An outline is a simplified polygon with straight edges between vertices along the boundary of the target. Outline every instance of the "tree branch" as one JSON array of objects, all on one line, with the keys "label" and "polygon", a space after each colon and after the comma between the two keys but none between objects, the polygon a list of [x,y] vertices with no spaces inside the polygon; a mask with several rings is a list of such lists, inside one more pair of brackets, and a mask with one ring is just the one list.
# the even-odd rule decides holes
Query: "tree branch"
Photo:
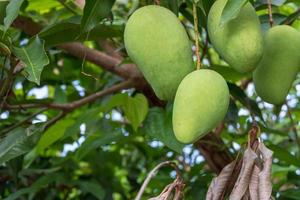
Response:
[{"label": "tree branch", "polygon": [[42,108],[42,109],[34,113],[27,117],[23,120],[18,122],[7,128],[2,131],[1,131],[0,135],[1,135],[5,134],[14,129],[24,124],[30,120],[37,115],[47,110],[49,108]]},{"label": "tree branch", "polygon": [[59,104],[55,103],[43,104],[26,104],[12,105],[4,104],[3,107],[10,110],[15,109],[21,109],[38,108],[42,107],[60,110],[67,111],[65,112],[71,111],[86,104],[90,103],[101,97],[119,91],[123,89],[127,89],[133,86],[133,83],[131,79],[126,81],[125,81],[103,90],[92,94],[79,100],[69,103]]},{"label": "tree branch", "polygon": [[[122,60],[93,49],[89,48],[78,42],[74,42],[72,43],[68,43],[57,46],[64,50],[68,53],[72,55],[81,59],[85,59],[97,65],[103,69],[108,71],[121,77],[124,79],[132,79],[137,90],[145,94],[150,101],[149,103],[152,105],[162,106],[166,103],[157,98],[152,89],[136,66],[135,64],[122,64]],[[27,34],[32,36],[36,34],[42,30],[42,26],[34,22],[30,18],[24,17],[19,17],[14,21],[13,26],[20,29]]]},{"label": "tree branch", "polygon": [[[74,42],[70,43],[66,43],[57,46],[61,49],[72,55],[81,59],[85,59],[99,66],[104,69],[125,79],[132,78],[139,79],[143,79],[143,76],[134,64],[122,64],[122,60],[93,49],[89,48],[78,42]],[[32,36],[38,34],[42,30],[42,26],[34,22],[30,18],[24,17],[19,17],[14,21],[13,26],[20,29],[27,34]]]},{"label": "tree branch", "polygon": [[234,160],[228,151],[226,146],[219,136],[214,132],[212,132],[207,135],[198,141],[194,144],[197,149],[199,149],[199,150],[206,160],[211,170],[217,174],[219,174],[224,167],[228,164]]}]

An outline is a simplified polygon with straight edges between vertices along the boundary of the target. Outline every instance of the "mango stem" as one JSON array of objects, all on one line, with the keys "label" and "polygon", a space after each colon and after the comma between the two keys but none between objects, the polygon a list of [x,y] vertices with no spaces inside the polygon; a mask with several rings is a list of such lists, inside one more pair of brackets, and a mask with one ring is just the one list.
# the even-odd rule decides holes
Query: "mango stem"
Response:
[{"label": "mango stem", "polygon": [[195,2],[193,2],[193,12],[194,24],[195,40],[195,45],[196,49],[195,50],[197,61],[196,69],[199,70],[201,67],[201,61],[199,49],[199,37],[200,33],[199,35],[198,25],[197,10],[197,6]]}]

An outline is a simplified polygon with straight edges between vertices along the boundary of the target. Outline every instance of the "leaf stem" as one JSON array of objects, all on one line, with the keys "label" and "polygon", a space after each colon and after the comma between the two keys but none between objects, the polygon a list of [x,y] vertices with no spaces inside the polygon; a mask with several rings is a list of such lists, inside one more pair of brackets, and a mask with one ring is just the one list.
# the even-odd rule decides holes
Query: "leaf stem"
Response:
[{"label": "leaf stem", "polygon": [[199,47],[199,36],[198,23],[197,10],[197,6],[195,2],[193,2],[193,12],[194,24],[195,40],[195,45],[196,49],[195,50],[197,61],[196,69],[199,70],[201,67],[201,60],[199,50],[200,50]]}]

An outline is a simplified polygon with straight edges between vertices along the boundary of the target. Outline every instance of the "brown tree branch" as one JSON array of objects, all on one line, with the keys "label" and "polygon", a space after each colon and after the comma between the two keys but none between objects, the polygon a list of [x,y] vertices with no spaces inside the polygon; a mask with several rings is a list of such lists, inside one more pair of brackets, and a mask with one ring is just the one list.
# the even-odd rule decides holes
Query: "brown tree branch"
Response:
[{"label": "brown tree branch", "polygon": [[103,68],[104,69],[125,79],[131,78],[133,76],[138,76],[142,77],[142,75],[138,72],[136,67],[133,65],[125,65],[121,66],[122,60],[113,57],[99,51],[87,47],[78,42],[71,42],[73,43],[68,43],[59,45],[58,47],[64,50],[70,54],[76,57],[81,59],[85,59]]},{"label": "brown tree branch", "polygon": [[228,164],[234,160],[228,151],[228,150],[226,146],[219,136],[217,136],[217,134],[213,132],[211,132],[200,140],[198,141],[194,144],[197,149],[199,149],[199,150],[206,160],[211,170],[216,173],[219,174],[224,167]]},{"label": "brown tree branch", "polygon": [[119,91],[123,89],[127,89],[133,86],[133,83],[131,79],[130,79],[103,90],[92,94],[79,100],[69,103],[60,104],[56,103],[42,104],[26,104],[12,105],[4,104],[3,107],[10,110],[15,109],[21,109],[38,108],[42,107],[47,108],[62,110],[66,112],[71,111],[86,104],[90,103],[101,97]]},{"label": "brown tree branch", "polygon": [[7,133],[16,128],[24,124],[33,118],[37,115],[41,113],[42,113],[48,109],[49,108],[42,108],[42,109],[32,114],[24,119],[25,120],[20,121],[5,129],[0,132],[0,136]]},{"label": "brown tree branch", "polygon": [[[140,72],[134,64],[122,64],[122,60],[98,51],[94,49],[91,49],[77,42],[72,43],[64,44],[57,46],[70,54],[79,58],[84,59],[93,63],[112,73],[113,73],[125,79],[130,79],[129,83],[125,84],[127,87],[132,86],[146,95],[149,100],[150,105],[155,105],[162,106],[166,103],[158,99],[149,85],[145,80]],[[195,144],[199,149],[206,159],[211,169],[216,173],[220,172],[223,167],[232,161],[232,159],[226,148],[220,149],[213,145],[208,145],[204,142]],[[120,84],[96,93],[90,97],[87,97],[69,104],[54,104],[54,103],[45,105],[37,104],[15,105],[3,105],[8,109],[21,109],[43,107],[48,107],[54,109],[67,110],[65,111],[71,110],[87,103],[91,102],[100,97],[119,90]],[[36,35],[42,28],[40,25],[34,22],[30,18],[22,17],[18,17],[13,24],[15,27],[20,29],[29,35]],[[224,144],[222,140],[214,134],[211,134],[202,139],[205,140],[217,142],[222,147]]]},{"label": "brown tree branch", "polygon": [[[84,59],[97,65],[104,69],[121,77],[125,79],[134,78],[143,79],[142,75],[135,65],[131,64],[121,64],[122,60],[113,57],[101,52],[94,49],[89,48],[78,42],[74,42],[70,43],[66,43],[57,46],[70,54],[81,59]],[[39,33],[42,29],[42,26],[34,22],[30,18],[24,17],[19,17],[14,21],[13,26],[22,30],[27,34],[32,36]]]},{"label": "brown tree branch", "polygon": [[[118,59],[114,57],[93,49],[87,47],[78,42],[74,42],[72,43],[68,43],[57,46],[62,49],[68,53],[74,56],[91,62],[106,70],[123,78],[124,79],[132,79],[137,90],[145,94],[149,100],[150,105],[154,105],[161,106],[166,104],[157,98],[152,89],[136,66],[135,64],[122,64],[122,60]],[[19,17],[13,23],[14,27],[18,28],[25,32],[26,34],[30,35],[34,35],[38,33],[42,28],[40,25],[34,22],[30,18],[24,17]]]},{"label": "brown tree branch", "polygon": [[113,42],[107,40],[101,39],[99,39],[98,42],[99,45],[105,52],[106,53],[111,56],[117,59],[122,60],[123,60],[123,57],[120,51],[116,50],[116,48],[114,44],[113,43]]}]

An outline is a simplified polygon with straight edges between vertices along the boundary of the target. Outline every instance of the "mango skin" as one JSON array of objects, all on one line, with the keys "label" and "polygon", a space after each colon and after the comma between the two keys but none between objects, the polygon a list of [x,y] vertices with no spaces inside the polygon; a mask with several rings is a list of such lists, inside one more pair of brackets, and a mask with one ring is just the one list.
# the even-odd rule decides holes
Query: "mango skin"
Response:
[{"label": "mango skin", "polygon": [[217,51],[229,65],[237,71],[241,73],[246,73],[254,70],[261,58],[263,53],[263,38],[259,19],[252,5],[248,3],[243,7],[237,17],[226,24],[222,28],[220,25],[220,21],[222,12],[228,0],[217,0],[213,5],[209,13],[208,18],[208,32],[211,42]]},{"label": "mango skin", "polygon": [[229,90],[226,82],[222,76],[213,70],[205,69],[200,69],[189,74],[184,78],[180,84],[174,100],[173,115],[173,128],[176,139],[183,143],[192,143],[206,135],[210,131],[219,123],[223,120],[227,112],[229,104]]},{"label": "mango skin", "polygon": [[194,69],[194,66],[192,58],[192,52],[188,36],[183,26],[177,17],[169,10],[163,7],[152,5],[139,8],[129,19],[125,28],[124,39],[127,52],[129,56],[137,65],[143,74],[145,78],[150,84],[159,98],[163,100],[173,100],[175,96],[178,86],[183,78]]},{"label": "mango skin", "polygon": [[299,54],[300,50],[300,33],[295,29],[289,26],[285,25],[276,26],[268,30],[265,36],[265,48],[263,57],[253,75],[253,79],[256,91],[259,96],[265,101],[272,104],[279,105],[284,103],[292,84],[296,77],[297,73],[300,69],[300,58]]}]

